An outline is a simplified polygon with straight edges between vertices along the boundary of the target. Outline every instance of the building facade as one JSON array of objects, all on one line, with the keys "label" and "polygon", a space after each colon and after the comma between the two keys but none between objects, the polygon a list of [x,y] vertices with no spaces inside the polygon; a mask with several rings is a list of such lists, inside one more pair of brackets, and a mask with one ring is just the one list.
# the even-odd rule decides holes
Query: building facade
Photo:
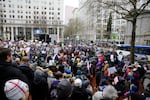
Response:
[{"label": "building facade", "polygon": [[[135,44],[138,45],[150,45],[150,3],[146,6],[145,10],[141,15],[137,17],[136,29],[136,33]],[[127,24],[126,32],[125,37],[125,42],[126,44],[130,44],[131,40],[132,32],[132,23],[128,21]],[[138,10],[142,5],[148,1],[149,0],[138,0],[137,7]],[[128,9],[133,9],[130,7],[128,7]]]},{"label": "building facade", "polygon": [[59,42],[61,37],[63,37],[63,16],[64,4],[64,0],[0,0],[0,36],[5,40],[7,39],[12,41],[17,40],[21,38],[23,38],[27,40],[34,40],[37,34],[45,34],[49,35],[50,38],[52,33],[52,35],[56,34],[57,40],[55,41]]},{"label": "building facade", "polygon": [[[117,35],[116,39],[124,39],[122,38],[124,35],[126,30],[125,30],[126,25],[126,21],[120,18],[122,16],[120,16],[114,12],[110,9],[108,8],[104,8],[103,5],[103,0],[100,1],[102,2],[98,2],[97,0],[80,0],[80,2],[77,15],[78,19],[82,21],[82,31],[78,33],[77,34],[83,39],[87,40],[87,39],[96,41],[97,40],[104,40],[108,39],[108,35],[112,35],[107,33],[107,25],[109,18],[110,12],[112,15],[112,33],[118,34]],[[108,0],[110,1],[112,0]]]},{"label": "building facade", "polygon": [[[138,16],[137,21],[136,27],[137,25],[136,30],[136,37],[135,44],[138,45],[150,45],[150,11],[147,11],[142,14],[143,15]],[[131,22],[127,22],[127,29],[125,37],[125,43],[130,44],[131,40],[132,26]]]},{"label": "building facade", "polygon": [[[127,3],[129,0],[124,0],[124,2],[121,1],[123,0],[79,0],[80,2],[79,7],[76,13],[78,15],[76,16],[82,23],[82,30],[75,35],[78,35],[81,39],[86,40],[92,40],[96,41],[97,40],[106,41],[108,40],[107,36],[110,35],[111,39],[111,40],[124,41],[124,43],[130,43],[131,39],[131,32],[132,26],[131,28],[131,23],[127,22],[126,20],[122,19],[122,16],[116,13],[115,10],[118,11],[123,12],[124,9],[122,9],[117,6],[113,6],[113,8],[108,7],[105,7],[103,2],[106,2],[111,4],[111,2],[114,2],[119,5],[120,3],[122,7],[130,11],[132,8],[133,10],[131,3]],[[147,12],[144,14],[138,17],[137,22],[137,27],[136,44],[146,45],[150,45],[149,42],[149,28],[150,30],[149,23],[150,25],[149,18],[150,18]],[[110,13],[111,13],[112,17],[111,29],[111,33],[108,34],[107,29],[108,22]],[[141,6],[149,0],[138,0],[137,3],[137,10]],[[150,10],[150,4],[144,9],[146,10]],[[122,3],[126,3],[128,4],[127,5],[123,5]]]},{"label": "building facade", "polygon": [[69,23],[69,18],[70,20],[73,16],[73,13],[72,13],[75,8],[70,6],[65,6],[65,25]]}]

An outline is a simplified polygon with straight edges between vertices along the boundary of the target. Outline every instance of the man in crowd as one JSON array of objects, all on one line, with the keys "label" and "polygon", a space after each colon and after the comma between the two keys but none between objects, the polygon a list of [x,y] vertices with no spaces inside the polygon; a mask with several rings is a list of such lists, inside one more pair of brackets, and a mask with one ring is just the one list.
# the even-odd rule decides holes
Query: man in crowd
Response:
[{"label": "man in crowd", "polygon": [[0,99],[3,100],[8,100],[8,99],[5,94],[4,92],[4,88],[5,82],[11,79],[18,79],[24,82],[28,83],[28,80],[27,79],[21,71],[16,67],[13,67],[15,66],[11,63],[12,61],[11,50],[7,48],[0,48]]}]

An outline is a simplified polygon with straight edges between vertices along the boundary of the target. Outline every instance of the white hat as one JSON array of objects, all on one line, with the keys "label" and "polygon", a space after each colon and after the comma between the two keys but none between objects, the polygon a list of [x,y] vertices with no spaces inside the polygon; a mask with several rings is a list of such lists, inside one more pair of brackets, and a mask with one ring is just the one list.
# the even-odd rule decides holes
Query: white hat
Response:
[{"label": "white hat", "polygon": [[117,91],[112,85],[108,85],[108,87],[107,85],[103,92],[103,94],[104,100],[105,98],[109,99],[116,100],[116,98],[118,95],[117,96]]},{"label": "white hat", "polygon": [[13,80],[8,80],[5,84],[4,91],[7,98],[11,100],[18,100],[24,97],[26,92],[30,90],[29,89],[28,85],[24,82],[20,80],[16,79],[11,79]]},{"label": "white hat", "polygon": [[74,86],[78,87],[82,87],[82,83],[81,79],[77,78],[76,80],[75,78],[74,85]]},{"label": "white hat", "polygon": [[92,97],[92,100],[99,100],[103,99],[103,93],[101,91],[97,91],[97,93],[96,91]]}]

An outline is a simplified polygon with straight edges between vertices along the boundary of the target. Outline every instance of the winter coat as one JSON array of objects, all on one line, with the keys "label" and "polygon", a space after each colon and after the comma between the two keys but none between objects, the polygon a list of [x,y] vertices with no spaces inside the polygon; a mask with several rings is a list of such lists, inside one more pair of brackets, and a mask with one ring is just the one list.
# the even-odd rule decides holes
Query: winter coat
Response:
[{"label": "winter coat", "polygon": [[5,95],[4,92],[4,88],[5,82],[11,79],[20,79],[20,80],[25,82],[29,85],[28,79],[26,77],[21,71],[21,70],[16,67],[15,68],[13,64],[12,66],[12,63],[1,62],[0,60],[0,99],[3,100],[8,100]]},{"label": "winter coat", "polygon": [[21,64],[20,66],[19,64],[19,68],[22,72],[27,78],[29,82],[29,87],[31,87],[30,90],[31,95],[32,93],[33,82],[34,76],[34,72],[29,66],[25,64]]},{"label": "winter coat", "polygon": [[146,89],[148,84],[150,83],[150,74],[148,74],[146,73],[144,77],[143,82],[144,89]]},{"label": "winter coat", "polygon": [[38,69],[34,72],[34,77],[33,86],[32,90],[33,88],[32,93],[33,91],[32,96],[32,100],[46,100],[48,96],[48,90],[47,75],[45,73]]},{"label": "winter coat", "polygon": [[87,93],[85,88],[74,87],[71,97],[72,100],[88,100],[88,93]]}]

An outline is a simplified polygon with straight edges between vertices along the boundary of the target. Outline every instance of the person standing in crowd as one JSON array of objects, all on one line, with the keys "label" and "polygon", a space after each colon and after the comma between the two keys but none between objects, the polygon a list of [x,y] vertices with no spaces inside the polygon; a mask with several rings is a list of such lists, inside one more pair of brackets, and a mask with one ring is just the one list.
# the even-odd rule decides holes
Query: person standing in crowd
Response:
[{"label": "person standing in crowd", "polygon": [[72,100],[88,100],[88,93],[87,93],[85,88],[82,86],[82,82],[81,79],[77,78],[76,80],[75,78],[74,85],[74,86],[71,97]]},{"label": "person standing in crowd", "polygon": [[28,82],[28,80],[25,75],[20,71],[22,70],[19,70],[16,66],[15,68],[12,64],[12,61],[11,50],[7,48],[0,48],[0,99],[3,100],[8,100],[8,99],[5,94],[4,91],[5,82],[11,79],[20,79],[22,81],[28,83],[26,84],[30,84]]},{"label": "person standing in crowd", "polygon": [[71,100],[72,89],[72,85],[71,84],[68,80],[64,79],[65,80],[60,80],[62,81],[58,83],[57,90],[57,96],[58,94],[57,100]]},{"label": "person standing in crowd", "polygon": [[47,100],[48,96],[48,88],[49,90],[47,79],[47,72],[46,74],[44,68],[42,71],[42,66],[40,70],[40,68],[36,68],[35,72],[34,73],[33,87],[31,88],[33,89],[32,92],[32,100]]},{"label": "person standing in crowd", "polygon": [[32,95],[33,80],[34,78],[34,72],[31,68],[29,64],[29,58],[27,56],[23,56],[25,57],[22,57],[19,67],[19,68],[22,72],[27,78],[29,82],[29,84],[30,90],[29,90]]},{"label": "person standing in crowd", "polygon": [[0,47],[4,46],[3,45],[2,39],[0,39]]},{"label": "person standing in crowd", "polygon": [[120,51],[118,55],[118,61],[121,62],[122,61],[124,57],[122,52]]}]

